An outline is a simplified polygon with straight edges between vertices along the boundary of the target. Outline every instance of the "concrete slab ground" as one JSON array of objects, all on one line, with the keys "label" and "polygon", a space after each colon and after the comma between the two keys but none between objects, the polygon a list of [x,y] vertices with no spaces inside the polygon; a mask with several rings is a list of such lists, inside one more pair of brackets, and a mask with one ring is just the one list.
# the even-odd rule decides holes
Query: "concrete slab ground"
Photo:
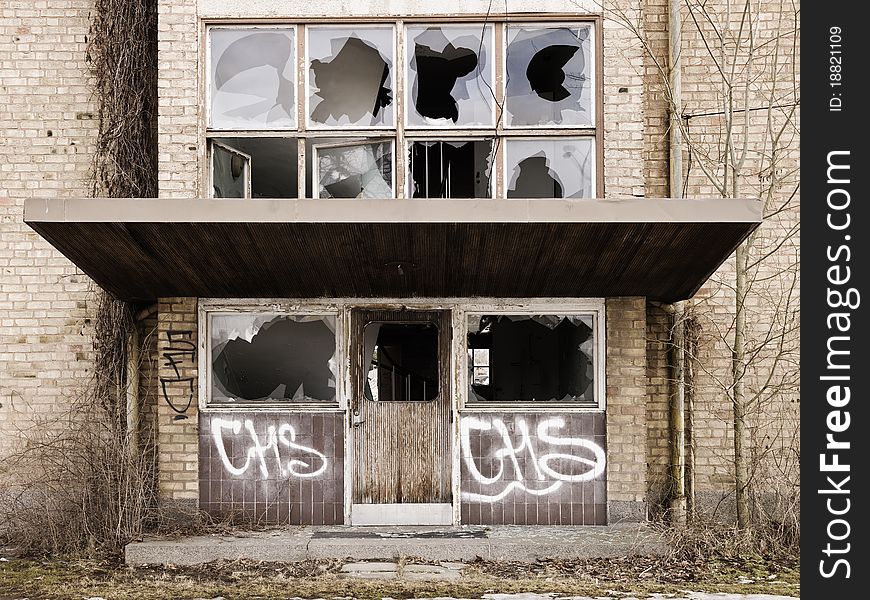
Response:
[{"label": "concrete slab ground", "polygon": [[546,526],[370,527],[337,526],[319,527],[291,527],[253,532],[240,532],[234,535],[207,535],[178,538],[151,538],[128,544],[125,550],[125,559],[128,565],[162,564],[191,565],[215,561],[244,559],[271,562],[289,562],[313,559],[349,559],[357,561],[390,560],[403,556],[419,557],[428,561],[470,561],[478,557],[488,560],[514,560],[530,562],[545,558],[586,558],[642,554],[662,555],[669,550],[663,538],[645,524],[632,523],[607,526]]}]

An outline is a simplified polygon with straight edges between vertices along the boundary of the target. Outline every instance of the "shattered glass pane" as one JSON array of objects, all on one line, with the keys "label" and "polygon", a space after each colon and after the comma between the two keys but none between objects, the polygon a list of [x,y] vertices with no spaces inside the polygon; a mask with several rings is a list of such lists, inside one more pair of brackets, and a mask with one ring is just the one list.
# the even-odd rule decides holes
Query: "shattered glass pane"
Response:
[{"label": "shattered glass pane", "polygon": [[336,397],[337,369],[335,331],[336,317],[324,315],[210,314],[210,327],[212,402],[264,401],[333,401]]},{"label": "shattered glass pane", "polygon": [[359,26],[355,27],[308,27],[309,85],[309,122],[314,126],[393,126],[394,118],[392,80],[394,36],[392,27]]},{"label": "shattered glass pane", "polygon": [[411,186],[411,197],[416,198],[490,198],[492,194],[491,189],[491,169],[494,152],[493,153],[493,140],[443,141],[419,141],[410,142],[409,167]]},{"label": "shattered glass pane", "polygon": [[315,144],[317,169],[318,198],[393,198],[393,152],[391,140],[382,142],[368,142],[330,147],[320,147]]},{"label": "shattered glass pane", "polygon": [[589,198],[595,196],[594,138],[549,138],[531,140],[523,139],[510,139],[506,141],[506,177],[508,182],[507,198]]},{"label": "shattered glass pane", "polygon": [[594,67],[591,55],[592,25],[587,24],[558,26],[507,26],[506,69],[507,73],[505,111],[506,125],[515,127],[547,125],[582,126],[594,124],[593,105],[593,79]]},{"label": "shattered glass pane", "polygon": [[470,398],[477,401],[502,402],[568,402],[595,403],[594,333],[592,316],[586,315],[475,315],[469,317],[467,338],[469,351],[468,372]]},{"label": "shattered glass pane", "polygon": [[408,68],[408,126],[490,126],[494,125],[493,42],[493,26],[469,25],[465,26],[408,26],[406,36]]},{"label": "shattered glass pane", "polygon": [[364,330],[364,363],[369,365],[366,380],[365,397],[372,401],[428,401],[436,399],[439,393],[438,344],[438,328],[432,323],[374,323],[367,324]]},{"label": "shattered glass pane", "polygon": [[212,181],[214,198],[246,198],[250,164],[250,158],[226,146],[216,143],[212,143]]},{"label": "shattered glass pane", "polygon": [[295,102],[295,30],[291,28],[278,28],[249,27],[240,29],[209,28],[210,59],[209,72],[210,99],[209,126],[218,129],[230,129],[295,128],[296,107]]},{"label": "shattered glass pane", "polygon": [[[227,145],[251,157],[250,173],[251,181],[251,198],[296,198],[298,194],[297,143],[296,138],[244,137],[246,138],[216,138],[214,141]],[[221,197],[215,189],[215,197]],[[214,171],[217,175],[217,164]]]}]

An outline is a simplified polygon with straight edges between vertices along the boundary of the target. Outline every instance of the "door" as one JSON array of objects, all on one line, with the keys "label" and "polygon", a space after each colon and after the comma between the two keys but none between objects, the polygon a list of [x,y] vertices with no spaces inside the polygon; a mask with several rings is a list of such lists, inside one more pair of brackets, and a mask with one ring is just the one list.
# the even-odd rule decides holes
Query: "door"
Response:
[{"label": "door", "polygon": [[351,312],[351,351],[352,401],[350,415],[352,428],[354,459],[351,522],[356,525],[396,524],[433,525],[452,523],[450,441],[450,381],[451,321],[449,311],[369,310],[359,309]]}]

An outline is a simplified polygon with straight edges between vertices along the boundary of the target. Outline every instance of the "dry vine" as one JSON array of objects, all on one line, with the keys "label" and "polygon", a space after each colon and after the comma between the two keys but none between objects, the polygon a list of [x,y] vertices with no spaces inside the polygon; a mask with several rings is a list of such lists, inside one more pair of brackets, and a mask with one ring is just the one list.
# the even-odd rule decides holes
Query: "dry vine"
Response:
[{"label": "dry vine", "polygon": [[[98,289],[95,293],[92,377],[54,417],[38,419],[31,428],[19,432],[24,449],[5,460],[2,469],[16,483],[0,497],[0,532],[25,550],[58,553],[90,551],[117,553],[131,540],[139,536],[156,511],[153,432],[138,430],[138,423],[127,423],[129,341],[136,326],[133,307]],[[87,51],[99,112],[99,130],[94,153],[92,195],[109,197],[154,197],[157,193],[157,71],[156,0],[95,0]]]}]

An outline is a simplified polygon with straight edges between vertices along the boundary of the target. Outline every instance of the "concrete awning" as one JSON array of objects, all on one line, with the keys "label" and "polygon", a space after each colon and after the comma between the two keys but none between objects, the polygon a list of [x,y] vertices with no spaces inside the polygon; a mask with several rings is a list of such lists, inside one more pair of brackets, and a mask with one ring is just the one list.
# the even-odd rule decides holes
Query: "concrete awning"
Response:
[{"label": "concrete awning", "polygon": [[167,296],[236,297],[573,297],[645,296],[666,302],[689,298],[761,221],[761,201],[749,199],[568,199],[428,200],[160,199],[55,198],[26,200],[25,222],[105,289],[120,299],[145,301]]}]

